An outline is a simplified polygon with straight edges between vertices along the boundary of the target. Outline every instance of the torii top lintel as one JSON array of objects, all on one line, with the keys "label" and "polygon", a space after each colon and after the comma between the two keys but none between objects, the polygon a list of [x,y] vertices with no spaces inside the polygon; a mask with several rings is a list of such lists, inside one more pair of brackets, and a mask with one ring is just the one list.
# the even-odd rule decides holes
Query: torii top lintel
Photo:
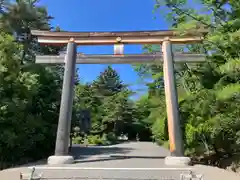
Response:
[{"label": "torii top lintel", "polygon": [[73,38],[77,45],[110,45],[119,43],[126,44],[160,44],[167,38],[175,44],[180,44],[197,43],[202,41],[203,37],[207,32],[206,30],[199,30],[191,31],[184,33],[184,34],[178,31],[170,30],[146,31],[134,31],[126,32],[128,31],[116,32],[65,32],[67,31],[61,32],[44,31],[36,30],[32,30],[31,33],[33,36],[37,36],[39,44],[48,44],[60,46],[64,45],[68,43],[70,38]]}]

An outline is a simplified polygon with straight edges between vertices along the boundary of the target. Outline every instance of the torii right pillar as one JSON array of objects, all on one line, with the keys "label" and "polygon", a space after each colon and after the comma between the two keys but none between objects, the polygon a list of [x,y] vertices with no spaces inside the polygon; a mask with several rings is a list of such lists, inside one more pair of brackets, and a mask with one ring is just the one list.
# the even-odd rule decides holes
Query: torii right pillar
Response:
[{"label": "torii right pillar", "polygon": [[166,107],[167,111],[168,129],[169,139],[170,151],[171,155],[166,157],[165,160],[165,164],[168,165],[177,166],[182,165],[180,166],[189,165],[190,163],[190,158],[184,156],[183,142],[181,129],[180,124],[180,116],[179,111],[178,98],[176,84],[174,69],[174,62],[173,58],[172,45],[168,37],[163,42],[162,47],[163,59],[164,85],[165,89]]}]

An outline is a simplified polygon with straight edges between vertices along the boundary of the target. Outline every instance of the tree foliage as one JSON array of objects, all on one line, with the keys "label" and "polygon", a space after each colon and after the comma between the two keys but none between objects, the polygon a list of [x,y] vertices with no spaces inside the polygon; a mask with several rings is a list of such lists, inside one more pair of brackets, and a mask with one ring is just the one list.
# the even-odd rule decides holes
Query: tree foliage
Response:
[{"label": "tree foliage", "polygon": [[[240,76],[239,65],[240,59],[239,54],[240,6],[239,2],[233,1],[218,1],[200,0],[194,3],[194,8],[189,0],[166,0],[164,1],[156,0],[155,12],[167,12],[167,17],[173,29],[179,32],[179,36],[189,31],[194,32],[200,29],[207,29],[208,31],[201,44],[194,44],[177,46],[176,51],[183,51],[206,54],[206,62],[199,64],[183,64],[175,66],[179,100],[181,115],[181,121],[185,144],[186,154],[196,157],[208,156],[212,155],[216,157],[209,161],[208,163],[221,166],[220,160],[233,155],[239,152],[240,114],[239,108],[240,94],[239,83],[240,85]],[[162,82],[162,76],[161,65],[159,70],[155,72],[155,65],[142,65],[134,68],[143,75],[150,75],[154,80],[153,84],[149,84],[149,102],[152,99],[157,99],[156,108],[152,108],[149,118],[149,121],[152,117],[154,122],[152,128],[154,136],[159,143],[168,140],[167,134],[164,127],[167,126],[165,111],[163,104],[164,99],[163,86],[159,87]],[[147,45],[147,51],[154,51],[155,46]],[[161,114],[157,118],[155,114]]]},{"label": "tree foliage", "polygon": [[[116,141],[116,137],[124,134],[128,134],[128,137],[135,140],[137,132],[139,132],[143,140],[145,138],[143,134],[147,132],[149,133],[148,127],[141,124],[145,116],[140,116],[140,114],[145,112],[137,108],[140,108],[140,103],[136,106],[134,102],[130,98],[132,93],[127,87],[120,79],[120,77],[116,71],[110,66],[107,66],[105,70],[91,83],[85,84],[80,84],[76,86],[76,96],[75,105],[76,111],[80,112],[81,110],[86,109],[90,111],[91,115],[91,130],[89,136],[94,135],[98,137],[97,139],[101,138],[109,141],[110,143],[109,137],[112,141]],[[81,118],[78,118],[77,122],[81,121]],[[148,133],[147,137],[149,137]]]},{"label": "tree foliage", "polygon": [[[1,1],[0,28],[1,28],[0,41],[0,95],[1,99],[0,106],[0,120],[1,126],[0,147],[0,169],[11,165],[46,157],[44,156],[52,154],[55,143],[55,137],[57,124],[58,112],[60,101],[62,78],[63,77],[62,68],[58,66],[54,67],[46,67],[34,64],[34,53],[48,54],[54,48],[46,46],[42,49],[34,39],[29,39],[30,29],[46,29],[50,30],[49,20],[46,9],[36,5],[36,1],[26,1],[20,0],[18,1]],[[56,48],[54,54],[58,54],[58,49]]]}]

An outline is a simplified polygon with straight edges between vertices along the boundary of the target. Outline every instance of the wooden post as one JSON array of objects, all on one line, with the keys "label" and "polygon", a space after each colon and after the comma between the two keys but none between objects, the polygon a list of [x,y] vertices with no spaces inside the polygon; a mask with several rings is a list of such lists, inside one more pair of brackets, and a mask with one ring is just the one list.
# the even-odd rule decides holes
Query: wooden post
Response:
[{"label": "wooden post", "polygon": [[171,156],[183,157],[184,155],[183,146],[182,135],[180,125],[179,111],[178,100],[176,85],[174,71],[174,66],[172,48],[171,42],[167,39],[163,42],[162,46],[163,58],[164,64],[163,62],[164,76],[164,85],[165,89],[166,105],[167,112],[168,126],[169,139]]},{"label": "wooden post", "polygon": [[72,109],[73,103],[74,85],[75,67],[76,63],[77,47],[73,39],[71,39],[67,46],[67,51],[65,59],[65,68],[63,84],[62,91],[61,103],[60,110],[58,126],[55,151],[55,156],[64,156],[68,155],[68,150],[70,131],[71,123]]}]

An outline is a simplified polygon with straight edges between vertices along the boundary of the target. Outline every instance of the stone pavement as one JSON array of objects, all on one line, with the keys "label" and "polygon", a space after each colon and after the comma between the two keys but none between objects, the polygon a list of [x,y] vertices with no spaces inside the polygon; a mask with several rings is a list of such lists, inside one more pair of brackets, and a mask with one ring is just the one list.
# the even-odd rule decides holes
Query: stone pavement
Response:
[{"label": "stone pavement", "polygon": [[[181,170],[148,170],[137,169],[129,171],[125,169],[121,170],[112,169],[108,170],[98,170],[94,169],[88,170],[73,169],[78,167],[103,168],[170,168],[164,165],[164,159],[169,153],[169,151],[150,142],[130,142],[121,144],[109,146],[86,147],[74,146],[72,152],[76,159],[76,163],[74,164],[61,166],[64,167],[72,167],[72,170],[50,170],[52,169],[37,170],[36,173],[43,173],[43,176],[47,178],[61,179],[66,178],[75,177],[75,179],[100,179],[137,180],[145,180],[149,179],[153,180],[168,179],[174,179],[178,180],[181,172],[188,172]],[[240,180],[240,176],[232,172],[229,172],[218,168],[198,165],[185,168],[193,168],[194,172],[204,175],[204,180]],[[26,165],[22,167],[9,169],[0,171],[0,180],[19,180],[19,176],[20,172],[30,172],[28,166],[36,165],[36,167],[50,167],[44,161],[36,164]]]}]

